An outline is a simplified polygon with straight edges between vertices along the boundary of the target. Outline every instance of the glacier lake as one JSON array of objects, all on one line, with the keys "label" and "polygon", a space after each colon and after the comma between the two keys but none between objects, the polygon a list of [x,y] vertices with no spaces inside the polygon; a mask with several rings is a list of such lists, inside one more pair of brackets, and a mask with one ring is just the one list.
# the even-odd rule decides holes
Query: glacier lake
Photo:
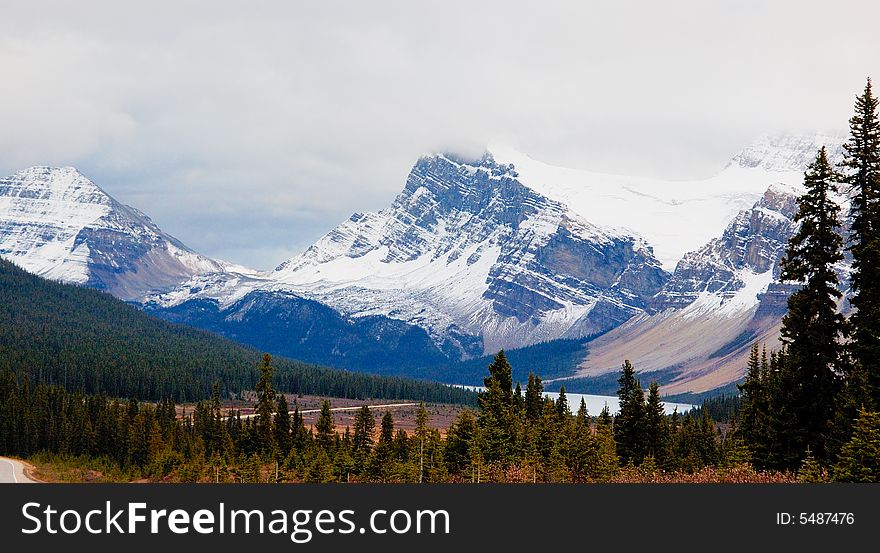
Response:
[{"label": "glacier lake", "polygon": [[[616,415],[619,410],[619,398],[615,396],[596,395],[590,394],[570,393],[566,392],[566,396],[571,411],[576,414],[579,408],[582,398],[586,403],[589,416],[598,416],[607,404],[611,414]],[[676,411],[680,414],[683,414],[700,406],[696,405],[683,403],[676,403],[664,401],[665,413],[669,415]],[[480,386],[473,386],[457,385],[457,387],[480,392],[486,389]],[[552,399],[555,401],[558,397],[558,392],[551,392],[545,391],[544,396]]]}]

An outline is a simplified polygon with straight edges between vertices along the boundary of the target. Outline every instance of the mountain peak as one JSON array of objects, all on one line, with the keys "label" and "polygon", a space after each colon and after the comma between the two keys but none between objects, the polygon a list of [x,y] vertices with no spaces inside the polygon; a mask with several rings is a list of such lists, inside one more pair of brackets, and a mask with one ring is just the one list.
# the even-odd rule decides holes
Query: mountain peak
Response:
[{"label": "mountain peak", "polygon": [[15,173],[16,176],[28,176],[35,177],[41,175],[76,175],[85,178],[83,174],[74,166],[59,166],[37,165],[20,170]]},{"label": "mountain peak", "polygon": [[805,170],[808,164],[812,162],[820,148],[824,145],[828,151],[829,159],[834,165],[839,161],[843,152],[842,146],[845,141],[845,133],[828,133],[822,132],[806,133],[779,132],[762,134],[739,153],[732,158],[727,167],[758,168],[773,172],[801,172]]},{"label": "mountain peak", "polygon": [[0,196],[51,202],[73,202],[85,204],[96,204],[108,206],[113,203],[113,199],[103,190],[73,166],[58,167],[44,166],[34,166],[19,171],[8,177],[0,178]]},{"label": "mountain peak", "polygon": [[144,214],[117,201],[74,167],[35,166],[19,171],[9,177],[0,177],[0,255],[31,272],[47,278],[86,285],[105,290],[124,299],[136,298],[149,291],[175,285],[198,273],[222,269],[222,265],[196,253],[162,231]]},{"label": "mountain peak", "polygon": [[471,174],[477,171],[485,171],[490,177],[499,178],[517,178],[519,175],[512,163],[499,163],[488,148],[480,157],[476,158],[463,156],[459,154],[447,152],[427,154],[422,156],[413,168],[416,169],[420,166],[429,165],[439,163],[448,163]]}]

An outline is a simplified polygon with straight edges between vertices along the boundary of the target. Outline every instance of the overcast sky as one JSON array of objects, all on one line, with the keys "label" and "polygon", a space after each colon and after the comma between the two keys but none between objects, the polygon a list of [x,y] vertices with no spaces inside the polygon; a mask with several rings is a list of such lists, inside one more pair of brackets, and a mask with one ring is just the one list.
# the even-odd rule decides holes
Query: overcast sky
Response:
[{"label": "overcast sky", "polygon": [[880,80],[880,2],[737,1],[490,2],[365,2],[111,1],[41,2],[5,0],[0,19],[0,171],[3,175],[31,165],[74,165],[115,197],[148,213],[163,228],[203,254],[268,269],[301,250],[353,212],[382,209],[403,186],[407,172],[421,153],[441,150],[476,155],[494,137],[549,163],[609,172],[680,178],[710,176],[756,135],[770,130],[835,130],[845,126],[855,96],[870,73]]}]

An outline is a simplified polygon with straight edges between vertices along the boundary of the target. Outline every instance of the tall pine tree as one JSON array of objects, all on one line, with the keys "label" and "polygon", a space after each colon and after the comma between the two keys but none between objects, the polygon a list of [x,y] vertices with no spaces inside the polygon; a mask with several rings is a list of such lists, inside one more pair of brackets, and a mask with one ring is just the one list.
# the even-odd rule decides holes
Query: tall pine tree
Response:
[{"label": "tall pine tree", "polygon": [[617,443],[617,450],[621,463],[639,465],[643,460],[645,448],[645,403],[644,392],[635,376],[634,368],[629,360],[625,360],[618,381],[619,385],[618,394],[620,406],[618,414],[614,422],[614,436]]},{"label": "tall pine tree", "polygon": [[827,441],[834,412],[842,358],[842,340],[845,334],[845,320],[837,308],[837,302],[841,297],[835,265],[843,260],[843,240],[840,234],[839,206],[832,197],[837,191],[834,172],[828,161],[826,150],[822,147],[804,174],[805,194],[799,197],[795,222],[800,224],[798,231],[790,238],[782,267],[782,279],[800,284],[801,288],[789,297],[787,313],[783,319],[781,334],[787,357],[784,369],[794,371],[789,380],[794,387],[783,390],[784,394],[777,402],[785,401],[792,402],[789,408],[798,415],[794,438],[804,454],[808,448],[820,459],[828,460]]},{"label": "tall pine tree", "polygon": [[479,395],[479,403],[481,410],[479,421],[481,427],[484,431],[486,442],[486,460],[506,463],[512,455],[516,438],[514,429],[513,408],[512,369],[502,349],[494,358],[489,367],[490,376],[484,379],[486,391]]},{"label": "tall pine tree", "polygon": [[540,377],[530,372],[524,400],[525,406],[525,413],[526,419],[532,422],[538,421],[541,417],[543,400],[543,385]]},{"label": "tall pine tree", "polygon": [[354,426],[354,431],[352,441],[354,461],[356,470],[360,472],[365,469],[372,449],[373,441],[373,433],[375,426],[375,418],[367,405],[363,405],[356,415]]},{"label": "tall pine tree", "polygon": [[256,387],[257,401],[255,409],[258,440],[260,451],[273,451],[275,442],[273,414],[276,407],[275,398],[275,392],[272,383],[274,369],[271,365],[271,357],[267,352],[263,357],[260,369],[260,377]]},{"label": "tall pine tree", "polygon": [[336,438],[336,433],[335,424],[331,410],[330,403],[328,400],[324,400],[317,420],[315,426],[316,434],[315,438],[318,445],[329,454],[332,450],[335,444]]},{"label": "tall pine tree", "polygon": [[741,394],[741,405],[737,419],[736,430],[748,446],[752,455],[751,460],[752,464],[759,468],[766,468],[769,450],[772,445],[769,438],[770,433],[769,426],[770,407],[769,402],[769,368],[765,349],[761,356],[759,346],[756,342],[751,349],[747,367],[747,372],[743,383],[737,386]]},{"label": "tall pine tree", "polygon": [[649,393],[646,408],[645,418],[646,422],[646,441],[645,446],[647,455],[652,456],[657,466],[662,469],[667,470],[671,469],[672,455],[672,445],[669,424],[665,414],[665,407],[661,399],[659,386],[656,382],[652,382],[649,387]]},{"label": "tall pine tree", "polygon": [[282,460],[289,455],[292,445],[291,428],[291,418],[287,401],[284,394],[278,394],[277,407],[277,411],[274,420],[274,428],[275,440],[280,460]]},{"label": "tall pine tree", "polygon": [[851,302],[856,311],[850,319],[852,341],[851,348],[854,364],[853,370],[866,373],[864,379],[869,387],[867,395],[872,398],[875,405],[880,404],[880,320],[880,121],[877,114],[878,100],[873,94],[871,82],[869,78],[862,95],[856,97],[854,114],[849,123],[851,136],[844,146],[845,152],[843,167],[845,179],[850,188],[851,204],[851,241],[850,248],[853,258],[853,271],[851,285],[854,293]]}]

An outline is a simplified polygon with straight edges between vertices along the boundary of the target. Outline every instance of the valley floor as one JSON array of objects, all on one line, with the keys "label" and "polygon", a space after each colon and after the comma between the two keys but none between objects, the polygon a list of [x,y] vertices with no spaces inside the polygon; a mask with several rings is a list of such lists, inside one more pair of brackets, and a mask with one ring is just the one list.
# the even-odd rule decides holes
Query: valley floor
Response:
[{"label": "valley floor", "polygon": [[[307,429],[314,429],[323,401],[328,400],[331,405],[337,432],[341,434],[352,428],[359,408],[366,405],[379,417],[390,411],[394,420],[395,429],[401,429],[411,434],[416,428],[416,418],[419,402],[408,400],[393,401],[378,399],[369,399],[365,400],[327,397],[308,395],[285,394],[291,414],[297,407],[303,417],[303,421]],[[428,425],[440,431],[443,436],[464,407],[460,405],[439,404],[429,403],[426,407],[428,414]],[[257,398],[253,392],[246,392],[241,399],[223,401],[223,412],[228,415],[239,411],[243,419],[254,416],[254,406]],[[190,403],[177,406],[178,417],[183,418],[194,410],[194,406]]]}]

